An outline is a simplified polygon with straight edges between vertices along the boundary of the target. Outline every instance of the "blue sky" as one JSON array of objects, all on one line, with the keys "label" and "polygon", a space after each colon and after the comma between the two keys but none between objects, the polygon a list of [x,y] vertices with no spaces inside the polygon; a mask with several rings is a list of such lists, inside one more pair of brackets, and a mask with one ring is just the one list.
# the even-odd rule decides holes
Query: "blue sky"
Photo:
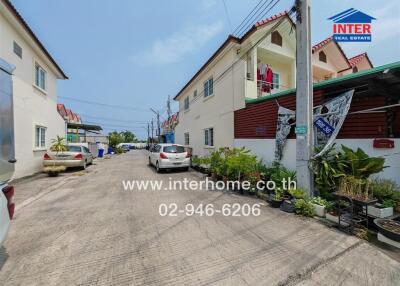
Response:
[{"label": "blue sky", "polygon": [[[60,102],[82,115],[84,121],[103,125],[106,132],[112,129],[120,130],[129,129],[144,139],[146,135],[145,125],[153,116],[149,108],[161,110],[162,118],[166,117],[165,107],[168,95],[174,96],[227,37],[231,30],[230,26],[236,27],[260,0],[225,0],[231,25],[226,15],[222,0],[172,0],[168,1],[100,0],[37,0],[33,1],[19,0],[11,0],[36,34],[71,79],[64,81],[58,83],[58,95],[78,99],[132,107],[133,109],[119,109],[81,103],[60,98]],[[312,42],[316,43],[332,34],[331,22],[326,19],[348,8],[356,8],[378,19],[373,24],[373,41],[369,43],[347,43],[342,45],[346,54],[350,57],[366,50],[375,66],[400,60],[400,1],[394,0],[379,1],[373,0],[313,0],[312,5]],[[294,1],[281,0],[268,15],[274,14],[289,8]],[[177,105],[173,103],[173,108],[177,110]]]}]

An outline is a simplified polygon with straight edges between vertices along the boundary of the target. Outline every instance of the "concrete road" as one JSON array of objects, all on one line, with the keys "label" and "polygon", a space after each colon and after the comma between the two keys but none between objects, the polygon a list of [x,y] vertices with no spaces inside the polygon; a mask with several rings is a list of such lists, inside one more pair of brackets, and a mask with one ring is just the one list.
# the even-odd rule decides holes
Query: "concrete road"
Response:
[{"label": "concrete road", "polygon": [[17,182],[17,212],[7,239],[0,251],[0,285],[400,285],[400,264],[376,248],[354,237],[345,235],[314,220],[302,218],[262,205],[260,216],[240,217],[226,217],[221,214],[208,217],[178,215],[174,217],[160,217],[159,204],[164,203],[177,203],[180,208],[188,203],[198,204],[213,203],[216,209],[227,203],[261,203],[259,199],[212,191],[123,191],[121,180],[138,179],[162,179],[167,182],[170,177],[176,180],[186,178],[199,180],[197,173],[186,173],[180,172],[157,174],[148,165],[145,151],[133,151],[107,160],[99,161],[85,172],[71,172],[57,178],[41,176]]}]

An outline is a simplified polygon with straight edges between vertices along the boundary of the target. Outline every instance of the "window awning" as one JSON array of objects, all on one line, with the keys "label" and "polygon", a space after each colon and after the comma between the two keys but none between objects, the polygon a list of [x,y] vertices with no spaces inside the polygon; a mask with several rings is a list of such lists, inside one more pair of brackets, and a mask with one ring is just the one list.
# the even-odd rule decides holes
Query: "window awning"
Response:
[{"label": "window awning", "polygon": [[96,125],[92,125],[79,123],[67,123],[67,128],[72,129],[78,129],[88,131],[101,131],[103,130],[101,126]]}]

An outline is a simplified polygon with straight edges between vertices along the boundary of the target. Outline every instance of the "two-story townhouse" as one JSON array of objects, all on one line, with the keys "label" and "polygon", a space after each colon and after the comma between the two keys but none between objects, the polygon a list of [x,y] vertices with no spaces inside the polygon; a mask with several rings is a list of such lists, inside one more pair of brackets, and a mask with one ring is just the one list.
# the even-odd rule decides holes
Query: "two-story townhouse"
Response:
[{"label": "two-story townhouse", "polygon": [[[178,93],[173,99],[179,102],[179,122],[175,129],[176,142],[191,147],[194,155],[205,155],[219,147],[234,147],[234,111],[243,108],[247,99],[269,96],[275,93],[294,88],[296,81],[296,43],[295,26],[288,13],[284,12],[254,24],[244,35],[239,38],[231,35]],[[347,72],[353,72],[351,64],[339,45],[330,37],[313,47],[312,61],[313,65],[314,83],[343,75]]]},{"label": "two-story townhouse", "polygon": [[57,79],[67,79],[67,77],[12,4],[7,0],[0,0],[0,58],[4,60],[15,67],[13,77],[14,117],[15,149],[17,162],[15,168],[14,178],[30,175],[41,170],[43,154],[51,144],[51,140],[58,135],[64,137],[66,133],[65,123],[57,110]]}]

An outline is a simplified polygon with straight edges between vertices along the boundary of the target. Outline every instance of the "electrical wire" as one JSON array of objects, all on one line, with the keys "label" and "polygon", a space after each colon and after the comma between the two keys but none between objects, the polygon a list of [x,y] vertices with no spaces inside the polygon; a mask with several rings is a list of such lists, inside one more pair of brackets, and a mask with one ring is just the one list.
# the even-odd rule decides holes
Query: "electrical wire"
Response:
[{"label": "electrical wire", "polygon": [[[253,16],[265,5],[268,0],[260,0],[250,13],[246,16],[240,24],[233,32],[234,35],[237,35],[239,31],[240,31],[245,27],[247,26],[250,21],[250,23],[254,23]],[[260,3],[264,2],[263,4]],[[259,5],[261,4],[261,6]],[[258,7],[258,11],[257,9]]]},{"label": "electrical wire", "polygon": [[243,36],[250,27],[254,25],[254,23],[255,23],[262,19],[268,13],[273,9],[280,0],[276,0],[275,4],[274,1],[275,0],[271,0],[261,11],[261,6],[260,9],[256,12],[258,12],[254,17],[254,18],[248,25],[243,27],[237,32],[237,36],[239,37]]},{"label": "electrical wire", "polygon": [[[217,86],[222,79],[226,76],[228,71],[240,60],[245,57],[247,53],[243,53],[245,54],[241,57],[231,65],[216,78],[213,83],[214,86]],[[271,31],[275,29],[280,25],[282,20],[280,20],[280,22],[275,26],[270,29],[267,34],[263,37],[255,44],[248,49],[250,50],[260,43],[262,41],[269,35]],[[193,98],[190,104],[194,103],[198,100],[203,97],[204,93],[204,90],[203,90],[199,92],[197,96]],[[283,25],[288,25],[288,28],[284,28],[283,27],[284,31],[288,30],[288,33],[292,26],[291,23],[286,23]],[[180,107],[178,111],[182,111],[185,109]],[[266,44],[270,46],[271,43]]]},{"label": "electrical wire", "polygon": [[106,107],[123,109],[128,110],[138,111],[149,112],[149,109],[133,107],[118,105],[107,104],[99,102],[91,101],[80,99],[73,98],[64,96],[59,96],[57,97],[63,99],[67,100],[74,101],[87,104],[97,105]]},{"label": "electrical wire", "polygon": [[222,0],[225,12],[227,18],[231,33],[233,33],[232,29],[232,25],[228,11],[225,0]]},{"label": "electrical wire", "polygon": [[77,112],[81,117],[86,117],[95,119],[106,120],[121,122],[130,123],[146,123],[147,125],[147,122],[145,121],[125,120],[117,119],[107,117],[103,117],[95,116],[84,114]]},{"label": "electrical wire", "polygon": [[[255,47],[267,37],[273,31],[282,24],[284,18],[281,18],[275,25],[269,29],[267,33],[262,37],[245,52],[244,52],[242,56],[240,57],[227,68],[213,81],[213,85],[214,87],[218,85],[221,80],[226,76],[228,71],[234,67],[240,60],[247,56],[247,52],[254,48]],[[203,90],[198,93],[196,97],[193,98],[190,102],[190,104],[194,103],[204,96],[204,90]],[[286,30],[290,31],[292,27],[292,23],[286,23],[283,25],[289,25],[288,29],[284,28],[282,28],[285,32]],[[184,111],[184,107],[179,106],[179,112]],[[291,9],[288,13],[289,16],[294,13]],[[268,45],[270,44],[272,43],[268,43]]]}]

